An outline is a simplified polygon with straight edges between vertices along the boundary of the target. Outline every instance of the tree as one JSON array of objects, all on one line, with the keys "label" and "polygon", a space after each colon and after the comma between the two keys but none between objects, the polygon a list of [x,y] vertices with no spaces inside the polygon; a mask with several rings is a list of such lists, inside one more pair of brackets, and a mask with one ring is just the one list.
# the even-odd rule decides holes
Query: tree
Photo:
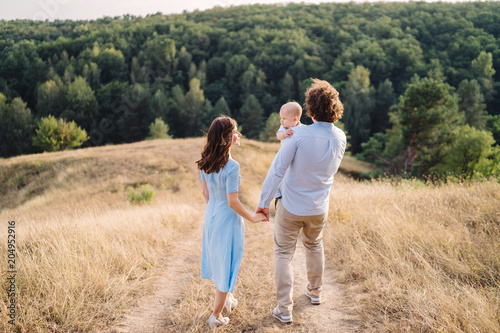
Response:
[{"label": "tree", "polygon": [[389,135],[387,133],[379,132],[371,136],[369,140],[361,144],[362,148],[362,152],[356,155],[356,158],[364,161],[371,162],[375,162],[378,164],[384,164],[383,162],[386,160],[384,152],[386,144],[389,139]]},{"label": "tree", "polygon": [[226,73],[226,63],[223,58],[217,57],[213,57],[207,62],[206,75],[207,81],[208,83],[212,83],[218,80],[220,80],[224,78]]},{"label": "tree", "polygon": [[182,46],[179,53],[178,54],[178,64],[179,70],[185,73],[189,73],[188,72],[191,67],[192,61],[192,55],[188,52],[184,46]]},{"label": "tree", "polygon": [[170,125],[171,131],[174,137],[186,137],[187,133],[183,121],[183,117],[181,117],[182,108],[185,103],[185,98],[183,90],[180,85],[176,85],[172,88],[170,96],[167,101],[168,109],[168,114],[167,123]]},{"label": "tree", "polygon": [[388,131],[391,137],[386,148],[387,152],[396,146],[402,148],[394,160],[397,165],[396,169],[408,174],[419,176],[430,174],[431,169],[443,161],[446,155],[446,147],[452,143],[453,137],[453,129],[463,123],[463,119],[459,114],[455,99],[450,94],[451,87],[447,84],[433,79],[426,78],[416,80],[410,84],[401,99],[397,110],[391,117],[393,128]]},{"label": "tree", "polygon": [[162,77],[167,75],[171,76],[177,63],[176,54],[176,48],[174,40],[170,39],[163,35],[158,35],[155,31],[152,36],[146,41],[142,47],[143,51],[141,59],[146,67],[152,74],[155,77]]},{"label": "tree", "polygon": [[214,111],[214,107],[212,105],[209,99],[205,99],[205,104],[200,114],[198,126],[200,130],[204,133],[207,133],[210,126],[212,122],[217,116]]},{"label": "tree", "polygon": [[151,123],[150,127],[149,128],[149,136],[147,139],[151,140],[158,139],[170,139],[171,137],[168,133],[169,129],[168,125],[160,118],[155,118],[155,122]]},{"label": "tree", "polygon": [[368,140],[371,129],[371,120],[373,111],[375,106],[374,93],[374,89],[370,82],[370,71],[362,66],[357,66],[348,76],[348,81],[344,90],[343,96],[344,112],[344,121],[346,128],[351,135],[352,153],[358,153],[361,149],[361,143]]},{"label": "tree", "polygon": [[468,125],[458,127],[454,131],[454,139],[448,151],[444,165],[437,168],[441,173],[450,172],[466,179],[472,179],[475,173],[480,169],[479,167],[481,164],[484,171],[486,165],[490,165],[486,169],[487,173],[494,167],[491,163],[490,156],[492,156],[494,150],[493,146],[495,142],[490,132],[480,130]]},{"label": "tree", "polygon": [[198,122],[201,113],[205,103],[205,99],[204,95],[203,90],[200,89],[200,79],[193,78],[189,83],[190,89],[186,94],[184,98],[184,102],[181,106],[181,117],[183,121],[186,131],[186,136],[197,136],[201,134],[199,131]]},{"label": "tree", "polygon": [[50,116],[41,118],[36,131],[36,135],[33,139],[33,145],[40,148],[44,151],[52,152],[53,151],[60,151],[81,146],[88,138],[86,131],[78,126],[74,121],[67,122],[61,118],[57,119],[51,115]]},{"label": "tree", "polygon": [[37,93],[37,108],[39,116],[47,116],[51,114],[55,116],[60,116],[66,107],[66,89],[60,78],[57,76],[55,81],[51,80],[47,81],[39,86]]},{"label": "tree", "polygon": [[446,79],[443,73],[443,67],[440,62],[439,59],[431,59],[430,64],[430,68],[427,74],[427,77],[435,80],[440,82],[444,82],[447,80]]},{"label": "tree", "polygon": [[226,64],[226,78],[227,86],[231,94],[231,98],[234,104],[235,105],[231,105],[233,108],[238,106],[240,99],[239,99],[243,92],[242,88],[241,79],[243,75],[247,70],[250,65],[250,61],[248,59],[245,55],[233,55]]},{"label": "tree", "polygon": [[66,97],[68,108],[60,116],[68,120],[73,120],[79,124],[85,129],[90,130],[92,124],[96,122],[98,115],[98,104],[94,92],[83,77],[79,76],[69,85]]},{"label": "tree", "polygon": [[459,112],[463,113],[465,117],[465,122],[470,125],[479,129],[484,129],[486,122],[486,118],[487,114],[485,110],[484,96],[482,95],[479,83],[475,80],[467,81],[469,80],[463,80],[460,84],[457,91],[458,107]]},{"label": "tree", "polygon": [[4,95],[0,93],[0,156],[5,157],[28,153],[32,152],[31,145],[31,137],[34,126],[34,122],[32,114],[26,103],[19,97],[14,98],[10,104],[6,104],[6,99]]},{"label": "tree", "polygon": [[244,100],[249,94],[253,94],[256,96],[262,97],[265,91],[265,84],[266,76],[262,70],[257,70],[253,64],[250,64],[247,70],[243,74],[241,78],[242,96],[240,97]]},{"label": "tree", "polygon": [[395,97],[393,86],[390,80],[386,79],[385,81],[379,84],[375,93],[375,105],[372,116],[371,125],[371,133],[375,133],[383,131],[389,127],[389,113],[391,108],[397,101]]},{"label": "tree", "polygon": [[149,126],[152,120],[148,111],[150,98],[151,98],[150,91],[143,85],[137,83],[129,87],[120,102],[119,110],[122,110],[123,112],[118,120],[118,125],[122,142],[134,142],[143,140],[148,136]]},{"label": "tree", "polygon": [[157,118],[168,119],[168,99],[164,92],[162,90],[158,89],[152,97],[151,97],[149,105],[149,110],[150,116],[156,119]]},{"label": "tree", "polygon": [[119,50],[117,50],[113,47],[100,52],[97,60],[97,64],[101,71],[101,83],[108,83],[113,80],[124,81],[127,77],[127,66],[123,53]]},{"label": "tree", "polygon": [[215,104],[213,112],[218,116],[220,115],[231,116],[231,112],[227,103],[224,97],[220,97],[216,104]]},{"label": "tree", "polygon": [[294,99],[295,95],[294,91],[295,91],[294,85],[294,81],[292,75],[291,75],[287,72],[286,71],[285,75],[282,80],[280,86],[280,97],[282,101],[290,101]]},{"label": "tree", "polygon": [[[96,100],[98,100],[99,108],[99,127],[96,129],[99,130],[97,141],[100,141],[100,144],[112,143],[117,144],[123,142],[118,126],[120,120],[128,110],[123,100],[127,97],[128,85],[126,82],[113,81],[101,86],[97,92]],[[95,133],[91,130],[89,133],[90,139],[93,144],[96,144]]]},{"label": "tree", "polygon": [[277,131],[280,127],[280,114],[276,112],[272,112],[274,113],[271,113],[266,122],[264,130],[260,133],[260,138],[258,138],[262,141],[272,142],[277,140],[276,137],[276,133]]},{"label": "tree", "polygon": [[[25,38],[19,38],[17,43],[8,43],[9,47],[3,47],[8,45],[4,43],[0,48],[0,77],[5,78],[10,89],[17,93],[13,96],[19,96],[25,101],[32,105],[33,101],[35,87],[37,82],[36,77],[36,72],[35,64],[39,61],[36,43],[32,40],[28,40]],[[5,37],[0,38],[3,40],[8,39]]]},{"label": "tree", "polygon": [[495,140],[497,145],[500,146],[500,115],[489,115],[487,118],[486,126],[487,130],[491,132]]},{"label": "tree", "polygon": [[488,52],[481,51],[478,57],[472,61],[472,67],[478,79],[481,84],[484,96],[486,101],[488,102],[492,100],[495,93],[493,76],[496,72],[493,67],[493,63],[492,54]]},{"label": "tree", "polygon": [[100,77],[101,71],[96,63],[92,62],[89,63],[91,64],[85,64],[83,70],[83,76],[86,80],[90,87],[95,91],[100,87]]},{"label": "tree", "polygon": [[220,81],[216,81],[207,85],[204,90],[204,94],[206,98],[210,99],[210,100],[213,104],[217,102],[221,97],[223,97],[228,105],[231,105],[230,100],[231,96],[229,91],[224,84]]},{"label": "tree", "polygon": [[259,102],[256,97],[252,94],[250,94],[245,101],[245,102],[240,110],[239,122],[242,127],[243,134],[252,139],[256,139],[258,138],[263,127],[263,110]]}]

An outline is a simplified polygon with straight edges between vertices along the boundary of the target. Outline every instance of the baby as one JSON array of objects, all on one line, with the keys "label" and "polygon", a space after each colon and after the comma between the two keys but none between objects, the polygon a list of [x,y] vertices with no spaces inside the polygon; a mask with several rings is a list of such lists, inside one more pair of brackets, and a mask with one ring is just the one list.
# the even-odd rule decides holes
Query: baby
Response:
[{"label": "baby", "polygon": [[[293,127],[302,126],[306,126],[300,122],[300,118],[302,114],[302,109],[300,105],[296,102],[289,102],[281,106],[280,112],[281,124],[280,129],[276,132],[277,137],[280,141],[293,135]],[[276,199],[280,199],[282,195],[281,192],[281,184],[280,184],[277,191],[276,195]]]},{"label": "baby", "polygon": [[281,124],[279,129],[276,134],[277,137],[280,141],[293,135],[293,127],[300,126],[306,126],[300,123],[300,118],[302,114],[302,109],[300,105],[296,102],[289,102],[281,106],[280,112]]}]

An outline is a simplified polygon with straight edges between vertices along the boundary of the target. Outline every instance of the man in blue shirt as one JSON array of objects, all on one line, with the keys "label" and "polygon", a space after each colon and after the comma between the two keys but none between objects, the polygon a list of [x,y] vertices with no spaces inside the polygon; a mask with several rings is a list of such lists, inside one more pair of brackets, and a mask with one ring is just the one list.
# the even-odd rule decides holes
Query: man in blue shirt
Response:
[{"label": "man in blue shirt", "polygon": [[346,145],[346,137],[343,131],[333,124],[343,116],[343,106],[339,98],[339,93],[326,81],[314,79],[312,84],[306,92],[306,114],[313,119],[314,124],[307,126],[294,128],[294,135],[282,141],[282,145],[272,163],[264,183],[257,212],[262,212],[269,218],[269,206],[281,182],[281,198],[277,198],[274,235],[275,245],[274,251],[275,263],[275,274],[278,305],[273,311],[273,316],[282,322],[288,323],[292,322],[293,294],[293,273],[292,260],[298,236],[302,229],[303,241],[306,251],[307,274],[309,282],[306,293],[313,305],[321,304],[321,289],[324,270],[323,227],[327,221],[330,190],[336,173],[343,157]]}]

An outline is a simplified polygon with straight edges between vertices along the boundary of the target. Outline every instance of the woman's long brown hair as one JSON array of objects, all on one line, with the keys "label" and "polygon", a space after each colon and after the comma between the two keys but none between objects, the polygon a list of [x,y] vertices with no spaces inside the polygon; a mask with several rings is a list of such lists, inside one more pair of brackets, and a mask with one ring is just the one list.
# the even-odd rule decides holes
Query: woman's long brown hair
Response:
[{"label": "woman's long brown hair", "polygon": [[201,159],[197,161],[198,168],[208,174],[214,172],[218,172],[225,166],[229,159],[229,155],[234,131],[237,125],[235,120],[229,117],[222,116],[215,119],[212,123],[207,134],[207,142],[201,154]]}]

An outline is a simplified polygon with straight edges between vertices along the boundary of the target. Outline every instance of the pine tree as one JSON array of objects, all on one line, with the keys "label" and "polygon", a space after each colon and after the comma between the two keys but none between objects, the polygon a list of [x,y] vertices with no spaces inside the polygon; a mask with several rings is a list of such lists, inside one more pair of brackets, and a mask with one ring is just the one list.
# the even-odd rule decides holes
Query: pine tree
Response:
[{"label": "pine tree", "polygon": [[31,111],[27,106],[27,104],[19,97],[14,98],[10,104],[6,104],[6,99],[4,95],[0,93],[0,156],[4,157],[25,154],[32,152],[31,145],[31,138],[33,129],[35,125]]},{"label": "pine tree", "polygon": [[386,79],[384,82],[380,83],[376,90],[375,97],[375,107],[372,115],[371,128],[371,134],[383,131],[389,127],[389,114],[391,107],[395,104],[397,100],[396,100],[392,83],[390,80]]},{"label": "pine tree", "polygon": [[388,131],[391,137],[386,148],[386,152],[398,146],[400,150],[397,154],[395,161],[397,165],[396,169],[405,173],[420,176],[429,174],[432,168],[441,163],[446,155],[445,147],[451,144],[453,139],[453,131],[458,125],[463,124],[463,118],[459,114],[455,99],[450,94],[451,88],[448,84],[427,78],[413,81],[408,87],[398,106],[398,110],[391,117],[393,128]]},{"label": "pine tree", "polygon": [[224,97],[220,97],[220,98],[215,105],[213,111],[216,116],[224,115],[227,116],[231,117],[231,112],[229,107]]},{"label": "pine tree", "polygon": [[39,116],[44,116],[53,115],[57,117],[60,116],[66,107],[66,92],[64,84],[57,75],[54,80],[47,81],[39,86],[37,93],[37,108]]},{"label": "pine tree", "polygon": [[147,139],[151,140],[158,139],[169,139],[172,137],[168,134],[169,128],[169,126],[160,118],[156,118],[154,122],[150,124],[149,131],[149,136]]},{"label": "pine tree", "polygon": [[205,99],[203,91],[200,87],[200,80],[194,77],[189,84],[190,88],[184,97],[184,102],[181,106],[181,117],[186,128],[186,136],[197,136],[201,135],[198,125],[198,120],[205,104]]},{"label": "pine tree", "polygon": [[90,130],[92,124],[96,122],[98,115],[98,104],[94,92],[83,77],[79,76],[69,85],[66,97],[68,107],[61,115],[61,117],[67,119],[68,121],[73,120],[85,129]]},{"label": "pine tree", "polygon": [[486,122],[486,118],[487,114],[485,110],[486,106],[484,102],[484,98],[479,83],[475,80],[467,81],[469,80],[463,80],[460,84],[457,92],[458,104],[458,110],[465,115],[465,122],[470,125],[479,129],[484,129]]},{"label": "pine tree", "polygon": [[256,97],[252,94],[250,94],[240,110],[239,122],[242,127],[242,133],[249,138],[254,139],[258,138],[263,128],[263,110],[259,102]]},{"label": "pine tree", "polygon": [[261,132],[260,136],[260,140],[263,141],[272,142],[276,142],[277,141],[276,134],[277,131],[280,127],[280,114],[276,112],[272,112],[274,113],[271,113],[266,122],[264,130]]},{"label": "pine tree", "polygon": [[60,151],[81,146],[88,138],[86,131],[78,126],[74,121],[68,122],[62,119],[57,119],[53,116],[41,118],[35,136],[33,139],[33,145],[42,149],[40,150],[49,152],[56,151]]},{"label": "pine tree", "polygon": [[351,143],[353,153],[358,153],[361,149],[361,143],[368,140],[371,130],[371,126],[372,114],[375,107],[374,93],[374,89],[370,82],[370,71],[362,66],[357,66],[348,76],[348,81],[344,90],[342,101],[344,105],[344,114],[343,119],[347,130],[351,135]]},{"label": "pine tree", "polygon": [[482,89],[486,102],[490,102],[495,94],[494,83],[493,77],[496,72],[493,66],[493,61],[492,54],[489,52],[481,51],[480,55],[472,61],[472,67],[478,80],[481,84]]},{"label": "pine tree", "polygon": [[453,141],[448,149],[444,165],[437,169],[442,173],[452,173],[458,176],[467,179],[472,179],[476,172],[480,176],[490,176],[487,174],[480,174],[481,171],[486,171],[486,173],[494,169],[494,160],[491,158],[495,148],[493,146],[495,142],[491,133],[489,132],[477,129],[468,125],[455,128]]},{"label": "pine tree", "polygon": [[217,117],[215,113],[214,112],[214,108],[211,103],[210,100],[206,99],[205,104],[200,114],[198,128],[204,133],[208,132],[208,130],[213,120]]}]

